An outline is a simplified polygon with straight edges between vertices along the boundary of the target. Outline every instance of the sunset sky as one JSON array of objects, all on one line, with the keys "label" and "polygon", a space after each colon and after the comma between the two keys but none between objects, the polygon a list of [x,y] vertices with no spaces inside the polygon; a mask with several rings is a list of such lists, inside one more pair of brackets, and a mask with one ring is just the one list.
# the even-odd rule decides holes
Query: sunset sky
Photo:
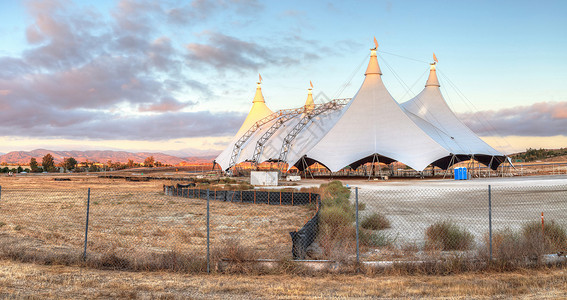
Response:
[{"label": "sunset sky", "polygon": [[379,59],[386,87],[398,102],[409,100],[423,89],[433,52],[437,55],[439,80],[448,103],[464,122],[493,146],[506,152],[521,151],[528,147],[567,148],[567,2],[563,1],[272,1],[234,0],[157,1],[109,0],[83,1],[0,1],[0,152],[41,148],[56,150],[94,150],[99,149],[167,152],[180,155],[201,155],[210,150],[222,150],[238,129],[251,106],[259,73],[263,76],[263,94],[271,110],[301,106],[305,101],[310,80],[314,85],[315,102],[320,103],[330,98],[352,98],[362,82],[374,36],[379,41]]}]

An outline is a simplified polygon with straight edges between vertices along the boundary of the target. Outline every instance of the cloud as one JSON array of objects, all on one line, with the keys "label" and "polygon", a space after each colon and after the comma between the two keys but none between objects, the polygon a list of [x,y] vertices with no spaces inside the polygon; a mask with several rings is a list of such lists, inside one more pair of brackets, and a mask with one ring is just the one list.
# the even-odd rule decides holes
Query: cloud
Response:
[{"label": "cloud", "polygon": [[178,111],[189,106],[192,106],[198,103],[194,102],[187,102],[183,103],[176,100],[172,98],[163,98],[160,102],[146,105],[140,105],[138,110],[141,112],[161,112]]},{"label": "cloud", "polygon": [[[245,23],[263,9],[262,4],[254,0],[213,0],[175,1],[121,0],[109,11],[97,11],[98,6],[83,6],[78,2],[63,0],[25,1],[30,20],[21,33],[28,45],[17,55],[0,57],[0,128],[11,135],[24,137],[158,140],[187,137],[224,136],[233,134],[244,119],[244,114],[223,111],[221,107],[214,113],[208,110],[187,111],[216,96],[206,78],[218,75],[199,71],[200,67],[239,72],[259,69],[266,65],[297,66],[306,60],[317,60],[321,47],[311,41],[313,47],[304,47],[305,40],[293,35],[283,35],[271,40],[254,41],[219,33],[213,29],[196,34],[190,33],[197,24],[199,29],[206,28],[209,21],[222,19],[231,24]],[[232,96],[232,86],[218,92]],[[181,37],[178,30],[189,33]]]},{"label": "cloud", "polygon": [[[115,113],[104,113],[88,110],[78,110],[66,111],[50,109],[46,107],[41,107],[31,111],[29,107],[19,107],[12,111],[19,112],[13,116],[9,111],[0,110],[0,126],[4,131],[14,136],[22,136],[42,138],[49,137],[56,138],[87,139],[99,139],[120,140],[124,139],[157,141],[178,138],[233,135],[245,118],[245,114],[232,112],[213,113],[208,111],[192,112],[174,112],[168,111],[154,115],[132,116],[125,116]],[[35,110],[42,112],[38,114],[34,113]]]},{"label": "cloud", "polygon": [[211,67],[221,73],[228,71],[257,71],[261,68],[270,65],[276,65],[280,67],[287,67],[301,64],[306,59],[312,60],[321,58],[316,54],[319,50],[315,42],[311,45],[316,50],[310,51],[304,47],[305,41],[297,36],[285,37],[280,37],[278,42],[265,41],[269,46],[255,42],[240,39],[217,32],[211,31],[206,31],[201,34],[207,38],[207,43],[190,43],[186,45],[187,55],[187,65],[194,67]]},{"label": "cloud", "polygon": [[[191,77],[184,67],[184,51],[182,47],[176,47],[169,36],[170,32],[162,30],[161,23],[169,20],[173,11],[189,11],[203,20],[218,12],[187,5],[177,8],[174,3],[121,0],[108,18],[100,15],[91,7],[80,7],[69,1],[26,1],[26,8],[32,20],[23,33],[29,45],[18,57],[0,57],[0,124],[4,131],[14,135],[39,137],[118,138],[144,138],[148,132],[153,132],[151,138],[198,136],[202,134],[211,135],[215,128],[221,134],[231,130],[230,126],[239,127],[230,120],[240,120],[240,115],[220,116],[207,111],[184,113],[179,110],[194,106],[197,102],[175,100],[181,95],[213,95],[207,83]],[[247,4],[237,1],[198,1],[202,6],[209,4],[226,7],[234,11]],[[118,116],[114,113],[125,107],[137,108],[138,112],[153,112],[153,114]],[[190,124],[179,120],[180,116],[202,121]],[[166,124],[166,121],[177,122],[181,127],[173,132],[174,124]],[[160,136],[158,130],[170,132]],[[208,124],[207,119],[214,120],[213,124]],[[155,123],[148,127],[142,123]],[[137,131],[131,128],[145,128]],[[223,124],[222,119],[229,120]]]},{"label": "cloud", "polygon": [[459,118],[476,133],[482,136],[491,136],[496,134],[504,136],[514,135],[515,136],[543,136],[547,137],[560,135],[567,136],[567,102],[542,102],[527,106],[521,106],[498,110],[483,111],[474,113],[463,113],[459,114]]}]

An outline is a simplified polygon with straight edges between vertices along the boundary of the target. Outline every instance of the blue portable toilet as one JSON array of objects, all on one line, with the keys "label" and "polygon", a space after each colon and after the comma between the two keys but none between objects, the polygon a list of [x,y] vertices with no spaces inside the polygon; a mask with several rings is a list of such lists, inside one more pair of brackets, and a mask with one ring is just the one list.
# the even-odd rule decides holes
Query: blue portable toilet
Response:
[{"label": "blue portable toilet", "polygon": [[460,169],[462,168],[458,167],[460,168],[454,168],[454,180],[460,180]]},{"label": "blue portable toilet", "polygon": [[468,177],[468,172],[466,167],[462,167],[461,173],[462,172],[461,178],[462,180],[466,180],[470,179]]}]

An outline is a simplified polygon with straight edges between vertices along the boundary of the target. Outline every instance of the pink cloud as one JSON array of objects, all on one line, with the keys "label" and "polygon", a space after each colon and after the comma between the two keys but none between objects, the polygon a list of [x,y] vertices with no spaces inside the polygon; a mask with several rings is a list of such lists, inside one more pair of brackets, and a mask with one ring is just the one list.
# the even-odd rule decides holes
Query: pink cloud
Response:
[{"label": "pink cloud", "polygon": [[465,113],[459,114],[459,118],[474,131],[481,136],[501,135],[530,136],[551,136],[560,135],[567,136],[567,102],[541,102],[526,106],[521,106],[493,111],[484,111],[472,113]]},{"label": "pink cloud", "polygon": [[178,111],[188,106],[191,106],[197,104],[194,102],[184,103],[172,98],[164,98],[159,102],[151,104],[145,105],[140,105],[139,110],[141,112],[159,112]]}]

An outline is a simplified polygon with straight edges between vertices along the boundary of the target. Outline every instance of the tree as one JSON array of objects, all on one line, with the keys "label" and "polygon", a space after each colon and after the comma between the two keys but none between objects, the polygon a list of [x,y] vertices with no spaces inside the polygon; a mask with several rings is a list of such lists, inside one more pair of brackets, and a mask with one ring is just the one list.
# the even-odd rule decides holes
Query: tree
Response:
[{"label": "tree", "polygon": [[30,160],[30,164],[31,172],[38,172],[38,165],[37,161],[33,156]]},{"label": "tree", "polygon": [[153,167],[154,165],[154,157],[152,156],[148,157],[144,160],[144,166],[147,167]]},{"label": "tree", "polygon": [[91,172],[99,172],[100,170],[98,166],[94,163],[93,163],[88,167],[88,171]]},{"label": "tree", "polygon": [[16,168],[17,172],[18,173],[19,173],[23,172],[23,168],[20,166],[18,166],[17,170]]},{"label": "tree", "polygon": [[70,158],[65,158],[64,163],[64,167],[66,170],[70,170],[75,169],[78,162],[72,157],[68,157]]},{"label": "tree", "polygon": [[134,168],[135,164],[133,160],[132,159],[128,159],[127,166],[129,168]]},{"label": "tree", "polygon": [[54,159],[52,155],[48,153],[42,159],[42,166],[44,171],[50,172],[54,171],[55,167]]}]

